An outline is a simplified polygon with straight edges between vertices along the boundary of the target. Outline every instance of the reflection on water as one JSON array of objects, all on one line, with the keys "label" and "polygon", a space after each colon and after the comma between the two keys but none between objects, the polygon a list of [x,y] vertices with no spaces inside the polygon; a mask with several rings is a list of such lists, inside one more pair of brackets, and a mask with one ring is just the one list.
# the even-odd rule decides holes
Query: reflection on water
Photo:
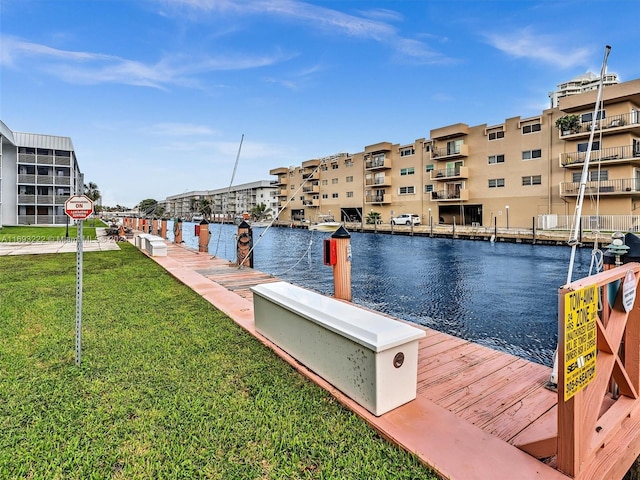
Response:
[{"label": "reflection on water", "polygon": [[[560,247],[444,239],[412,236],[352,233],[352,293],[354,302],[379,311],[543,364],[550,365],[557,338],[557,290],[566,280],[570,251],[569,247]],[[279,228],[254,228],[254,268],[285,280],[329,295],[333,293],[332,269],[322,264],[322,240],[332,234],[299,229]],[[235,226],[211,224],[210,253],[235,261]],[[588,273],[591,249],[579,249],[574,269],[574,280]],[[193,224],[184,222],[183,239],[188,246],[198,249]]]}]

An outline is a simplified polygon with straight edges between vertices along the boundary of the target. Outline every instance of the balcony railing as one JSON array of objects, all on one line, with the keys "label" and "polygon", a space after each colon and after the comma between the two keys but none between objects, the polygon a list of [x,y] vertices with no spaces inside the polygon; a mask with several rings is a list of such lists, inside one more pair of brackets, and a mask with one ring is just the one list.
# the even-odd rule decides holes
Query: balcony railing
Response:
[{"label": "balcony railing", "polygon": [[391,160],[386,157],[381,158],[369,159],[365,160],[365,169],[369,170],[376,169],[391,169]]},{"label": "balcony railing", "polygon": [[319,193],[320,189],[318,185],[313,185],[311,186],[303,187],[302,191],[304,192],[302,193]]},{"label": "balcony railing", "polygon": [[37,204],[40,205],[51,205],[54,203],[54,199],[53,195],[38,195],[37,198]]},{"label": "balcony railing", "polygon": [[[603,133],[614,132],[640,127],[640,113],[636,111],[636,112],[615,115],[596,121],[596,131],[602,130]],[[580,136],[588,135],[591,131],[593,121],[581,122],[578,127],[579,128],[559,132],[561,138],[575,135]]]},{"label": "balcony railing", "polygon": [[36,182],[36,175],[34,174],[19,174],[18,177],[18,183],[21,184],[35,184]]},{"label": "balcony railing", "polygon": [[[632,178],[605,180],[595,181],[588,181],[585,185],[585,195],[594,195],[598,194],[603,195],[636,195],[640,190],[640,179]],[[560,185],[560,196],[577,196],[579,192],[580,182],[562,182]]]},{"label": "balcony railing", "polygon": [[19,154],[18,157],[18,163],[36,163],[36,158],[35,154]]},{"label": "balcony railing", "polygon": [[55,184],[58,185],[62,185],[67,186],[71,184],[71,177],[69,176],[63,176],[57,175],[59,176],[55,176]]},{"label": "balcony railing", "polygon": [[37,175],[36,182],[37,184],[42,185],[53,185],[53,181],[54,177],[53,175]]},{"label": "balcony railing", "polygon": [[[640,144],[623,146],[605,148],[600,150],[592,150],[590,158],[590,163],[607,162],[611,162],[622,163],[631,159],[640,160]],[[586,152],[571,152],[560,154],[560,161],[562,167],[569,167],[573,166],[581,168],[586,158]]]},{"label": "balcony railing", "polygon": [[19,194],[18,197],[18,203],[21,204],[35,204],[36,202],[36,196],[31,194]]},{"label": "balcony railing", "polygon": [[318,206],[318,201],[316,200],[303,200],[302,203],[303,206],[312,207]]},{"label": "balcony railing", "polygon": [[69,166],[71,165],[71,161],[70,157],[64,157],[56,156],[55,159],[55,164],[61,166]]},{"label": "balcony railing", "polygon": [[52,156],[48,156],[38,155],[36,159],[37,163],[37,164],[44,165],[53,165],[54,161],[54,157]]},{"label": "balcony railing", "polygon": [[390,180],[385,176],[378,176],[380,177],[366,178],[365,180],[365,184],[366,186],[377,185],[390,185]]},{"label": "balcony railing", "polygon": [[461,189],[454,191],[440,190],[431,192],[431,200],[436,201],[465,201],[469,199],[469,191],[466,189],[461,188]]},{"label": "balcony railing", "polygon": [[468,178],[468,167],[460,166],[455,166],[455,167],[443,169],[432,170],[430,179],[433,180],[443,181],[458,178]]},{"label": "balcony railing", "polygon": [[448,160],[456,158],[464,157],[468,157],[468,145],[463,144],[456,147],[439,147],[441,148],[433,147],[431,150],[431,155],[432,159],[443,160]]},{"label": "balcony railing", "polygon": [[390,196],[387,196],[383,194],[380,194],[376,195],[366,195],[365,198],[365,203],[373,203],[375,204],[390,203]]}]

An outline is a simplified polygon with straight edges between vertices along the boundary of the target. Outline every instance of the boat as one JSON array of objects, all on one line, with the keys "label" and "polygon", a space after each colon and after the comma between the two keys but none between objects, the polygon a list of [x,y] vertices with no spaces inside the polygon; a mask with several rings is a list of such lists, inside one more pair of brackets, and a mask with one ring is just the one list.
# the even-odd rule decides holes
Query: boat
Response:
[{"label": "boat", "polygon": [[336,221],[332,215],[327,215],[321,214],[317,217],[317,221],[309,225],[308,229],[313,231],[317,230],[318,231],[332,232],[337,230],[341,225],[341,223]]},{"label": "boat", "polygon": [[191,221],[194,222],[200,222],[204,220],[204,217],[201,215],[193,215]]}]

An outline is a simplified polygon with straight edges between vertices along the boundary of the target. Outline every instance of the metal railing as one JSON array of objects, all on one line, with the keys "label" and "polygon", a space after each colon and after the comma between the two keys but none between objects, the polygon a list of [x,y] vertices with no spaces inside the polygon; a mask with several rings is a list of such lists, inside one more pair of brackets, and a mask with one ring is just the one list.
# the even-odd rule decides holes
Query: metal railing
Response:
[{"label": "metal railing", "polygon": [[[590,157],[590,163],[601,163],[624,160],[627,159],[635,159],[640,160],[640,144],[632,145],[604,148],[599,150],[592,150]],[[565,166],[582,164],[585,161],[587,152],[570,152],[560,154],[560,160],[561,166]]]},{"label": "metal railing", "polygon": [[[623,232],[640,230],[640,215],[584,215],[580,218],[583,231],[591,231],[595,230],[612,232],[617,231]],[[537,219],[537,228],[541,230],[570,230],[573,228],[575,215],[569,215],[547,214],[545,215],[539,215]]]},{"label": "metal railing", "polygon": [[[631,194],[640,191],[640,179],[630,178],[618,179],[594,181],[585,182],[585,195],[608,194]],[[562,182],[560,185],[560,196],[567,196],[578,195],[579,192],[580,182]]]},{"label": "metal railing", "polygon": [[[634,112],[610,116],[602,119],[596,120],[596,131],[605,131],[612,128],[621,129],[625,127],[634,126],[640,124],[640,112]],[[560,132],[560,137],[577,134],[586,134],[590,133],[593,124],[592,120],[587,122],[581,122],[577,128]]]}]

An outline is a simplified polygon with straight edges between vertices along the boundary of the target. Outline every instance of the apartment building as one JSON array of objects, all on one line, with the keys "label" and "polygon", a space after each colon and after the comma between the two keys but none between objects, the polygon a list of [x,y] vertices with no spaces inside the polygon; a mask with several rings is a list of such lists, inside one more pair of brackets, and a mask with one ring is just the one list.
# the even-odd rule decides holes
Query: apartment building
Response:
[{"label": "apartment building", "polygon": [[241,215],[245,212],[249,212],[259,205],[263,204],[275,215],[278,205],[276,194],[276,187],[273,181],[262,180],[221,189],[187,192],[167,197],[162,203],[166,209],[166,214],[175,217],[186,219],[190,219],[199,212],[199,205],[202,200],[210,201],[213,218],[232,218]]},{"label": "apartment building", "polygon": [[0,120],[0,225],[67,225],[68,218],[64,211],[64,204],[71,195],[82,193],[84,187],[75,152],[71,139],[66,137],[28,133],[13,132]]},{"label": "apartment building", "polygon": [[[343,221],[364,218],[372,211],[380,214],[384,223],[403,212],[419,214],[423,224],[437,223],[507,227],[530,227],[539,215],[573,215],[595,107],[596,90],[560,98],[558,107],[548,109],[535,116],[510,118],[499,124],[470,126],[460,123],[431,130],[428,138],[417,139],[411,144],[376,143],[355,154],[341,153],[325,158],[305,161],[299,166],[274,168],[269,172],[276,177],[281,220],[313,220],[320,214],[331,214]],[[597,130],[592,152],[583,215],[637,215],[636,205],[640,206],[640,79],[609,86],[603,90],[603,107],[595,119]],[[569,131],[555,125],[560,118],[574,122]]]},{"label": "apartment building", "polygon": [[[598,89],[600,81],[600,76],[595,74],[592,72],[585,72],[587,73],[575,77],[567,82],[564,82],[557,85],[557,90],[549,93],[550,103],[551,108],[558,107],[560,98],[585,92]],[[616,73],[605,73],[603,80],[603,86],[608,86],[620,83]]]}]

